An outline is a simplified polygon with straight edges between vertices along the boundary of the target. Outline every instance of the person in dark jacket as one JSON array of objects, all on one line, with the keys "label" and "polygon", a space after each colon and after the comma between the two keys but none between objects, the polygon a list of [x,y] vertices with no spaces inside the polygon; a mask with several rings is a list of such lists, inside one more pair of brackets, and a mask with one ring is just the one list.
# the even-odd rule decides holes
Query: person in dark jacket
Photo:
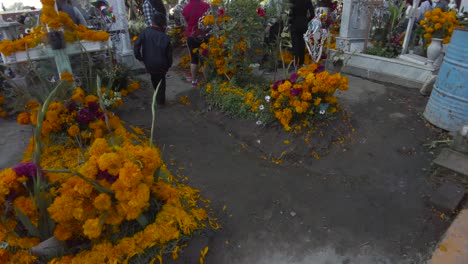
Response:
[{"label": "person in dark jacket", "polygon": [[134,54],[136,58],[144,63],[147,71],[151,76],[152,84],[155,90],[160,82],[159,90],[156,96],[156,101],[159,106],[164,105],[165,101],[166,80],[165,75],[171,66],[173,61],[172,56],[172,48],[169,36],[165,33],[166,25],[166,17],[160,13],[155,13],[152,19],[153,25],[143,30],[134,45]]},{"label": "person in dark jacket", "polygon": [[290,30],[292,45],[292,50],[295,60],[296,65],[300,66],[304,64],[305,48],[305,43],[303,35],[307,31],[308,23],[313,16],[314,12],[312,4],[310,0],[290,0],[291,6],[289,21],[290,26]]}]

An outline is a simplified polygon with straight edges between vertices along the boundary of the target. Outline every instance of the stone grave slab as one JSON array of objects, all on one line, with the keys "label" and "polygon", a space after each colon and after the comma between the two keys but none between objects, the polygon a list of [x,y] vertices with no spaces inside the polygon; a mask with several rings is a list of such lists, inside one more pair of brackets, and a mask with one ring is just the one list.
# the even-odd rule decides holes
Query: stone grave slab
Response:
[{"label": "stone grave slab", "polygon": [[434,161],[434,163],[440,166],[447,168],[463,175],[468,176],[468,155],[466,155],[448,148],[444,148]]},{"label": "stone grave slab", "polygon": [[435,191],[432,195],[430,202],[439,209],[447,212],[451,212],[456,209],[463,198],[465,193],[463,188],[451,182],[445,182],[437,189]]}]

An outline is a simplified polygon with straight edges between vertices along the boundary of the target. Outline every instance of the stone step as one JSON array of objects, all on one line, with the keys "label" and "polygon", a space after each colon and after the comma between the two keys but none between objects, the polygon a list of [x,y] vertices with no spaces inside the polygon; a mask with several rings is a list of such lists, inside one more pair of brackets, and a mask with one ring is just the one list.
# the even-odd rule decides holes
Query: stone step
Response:
[{"label": "stone step", "polygon": [[463,209],[460,213],[456,218],[447,231],[438,246],[433,253],[432,258],[427,264],[464,264],[468,263],[468,209]]},{"label": "stone step", "polygon": [[468,176],[468,155],[466,155],[448,148],[444,148],[434,161],[434,163],[440,166],[447,168],[463,175]]}]

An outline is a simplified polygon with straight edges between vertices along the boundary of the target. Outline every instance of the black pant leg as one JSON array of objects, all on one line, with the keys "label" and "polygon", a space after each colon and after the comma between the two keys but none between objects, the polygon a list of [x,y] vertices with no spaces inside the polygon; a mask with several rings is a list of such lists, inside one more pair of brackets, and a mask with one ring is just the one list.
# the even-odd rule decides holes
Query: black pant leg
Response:
[{"label": "black pant leg", "polygon": [[303,37],[304,32],[297,30],[291,32],[292,48],[293,54],[298,60],[298,64],[300,65],[304,64],[305,48],[305,43]]},{"label": "black pant leg", "polygon": [[162,82],[160,83],[158,92],[156,96],[156,100],[157,104],[164,104],[165,102],[165,96],[166,84],[165,73],[153,73],[155,74],[151,74],[151,79],[153,87],[155,90],[158,86],[159,82]]}]

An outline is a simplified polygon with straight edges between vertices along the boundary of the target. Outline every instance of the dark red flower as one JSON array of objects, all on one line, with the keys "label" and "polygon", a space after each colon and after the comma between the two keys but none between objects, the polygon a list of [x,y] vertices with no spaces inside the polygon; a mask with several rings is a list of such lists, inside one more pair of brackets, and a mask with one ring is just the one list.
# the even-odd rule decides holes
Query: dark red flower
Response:
[{"label": "dark red flower", "polygon": [[266,13],[264,9],[260,8],[257,9],[257,14],[261,17],[265,17]]},{"label": "dark red flower", "polygon": [[220,16],[220,17],[224,15],[225,14],[225,10],[221,8],[221,9],[218,10],[218,16]]},{"label": "dark red flower", "polygon": [[112,183],[116,181],[117,179],[118,178],[110,174],[106,171],[101,171],[103,170],[98,169],[98,173],[96,177],[97,180],[101,180],[103,179],[110,183]]},{"label": "dark red flower", "polygon": [[272,88],[273,90],[277,90],[277,89],[279,85],[284,83],[286,81],[284,80],[278,80],[274,82]]},{"label": "dark red flower", "polygon": [[289,79],[291,83],[294,83],[298,80],[299,76],[295,73],[293,73],[291,74]]},{"label": "dark red flower", "polygon": [[303,89],[301,88],[295,89],[297,88],[291,88],[290,91],[291,95],[294,96],[299,96],[302,92]]},{"label": "dark red flower", "polygon": [[315,69],[315,73],[319,73],[324,71],[325,69],[325,65],[323,64],[319,64],[316,70]]},{"label": "dark red flower", "polygon": [[31,179],[37,175],[37,166],[32,162],[22,162],[24,163],[20,163],[12,167],[12,168],[18,176],[26,176]]}]

